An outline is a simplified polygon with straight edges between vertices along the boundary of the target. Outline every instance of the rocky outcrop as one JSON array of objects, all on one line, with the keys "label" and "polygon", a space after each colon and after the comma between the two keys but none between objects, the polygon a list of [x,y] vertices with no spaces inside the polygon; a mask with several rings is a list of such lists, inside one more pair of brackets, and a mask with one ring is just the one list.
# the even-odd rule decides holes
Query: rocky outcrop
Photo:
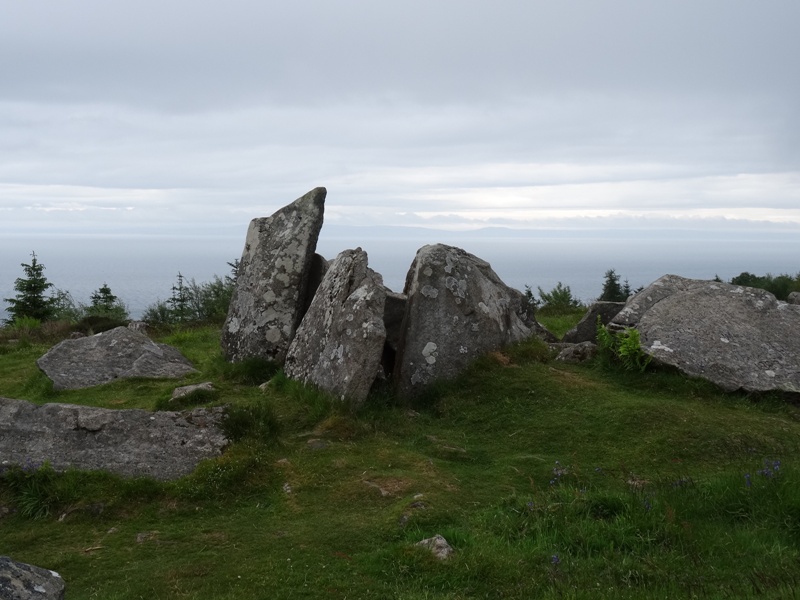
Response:
[{"label": "rocky outcrop", "polygon": [[52,348],[36,363],[52,381],[55,390],[79,389],[107,383],[116,379],[137,377],[154,378],[179,378],[196,371],[188,360],[176,349],[168,345],[156,343],[143,334],[123,326],[88,337],[64,340]]},{"label": "rocky outcrop", "polygon": [[34,599],[47,600],[63,600],[65,596],[65,582],[57,572],[39,567],[15,561],[5,556],[0,556],[0,600],[30,600]]},{"label": "rocky outcrop", "polygon": [[342,399],[346,398],[356,403],[364,401],[379,371],[386,334],[383,318],[386,293],[380,276],[369,269],[366,253],[361,248],[344,251],[334,260],[322,281],[288,351],[284,368],[289,377],[317,386]]},{"label": "rocky outcrop", "polygon": [[444,245],[430,245],[419,250],[409,272],[404,290],[408,303],[403,325],[403,335],[394,372],[395,384],[401,395],[410,395],[436,380],[454,378],[474,359],[488,352],[529,337],[533,333],[519,316],[521,293],[506,286],[494,272],[488,263],[458,248]]},{"label": "rocky outcrop", "polygon": [[250,223],[227,318],[223,326],[221,343],[224,356],[233,363],[253,357],[282,362],[301,320],[307,301],[309,281],[317,241],[322,224],[326,189],[316,188],[269,217],[255,219]]},{"label": "rocky outcrop", "polygon": [[571,343],[575,344],[583,342],[589,342],[596,343],[597,339],[597,319],[599,317],[603,325],[607,325],[624,307],[626,303],[618,302],[597,301],[588,308],[587,312],[578,324],[563,335],[562,341],[566,343]]},{"label": "rocky outcrop", "polygon": [[800,393],[800,307],[777,301],[773,295],[763,290],[711,281],[693,280],[667,274],[628,300],[624,308],[611,322],[612,327],[635,327],[639,331],[642,347],[660,363],[674,366],[687,375],[705,378],[727,391],[742,390],[750,392],[781,391]]},{"label": "rocky outcrop", "polygon": [[0,455],[5,463],[19,465],[48,462],[58,471],[72,467],[87,470],[106,470],[128,477],[146,476],[161,480],[175,479],[192,472],[200,461],[220,455],[228,442],[221,428],[223,408],[199,408],[184,412],[151,412],[133,409],[118,410],[63,404],[36,405],[26,401],[0,398]]}]

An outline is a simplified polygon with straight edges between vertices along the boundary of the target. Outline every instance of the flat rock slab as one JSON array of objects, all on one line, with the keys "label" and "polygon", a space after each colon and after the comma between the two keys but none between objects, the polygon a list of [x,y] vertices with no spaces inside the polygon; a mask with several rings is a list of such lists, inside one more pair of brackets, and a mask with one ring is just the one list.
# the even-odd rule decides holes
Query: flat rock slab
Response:
[{"label": "flat rock slab", "polygon": [[191,473],[200,461],[218,456],[229,443],[222,430],[223,408],[201,408],[180,412],[152,412],[136,409],[116,410],[57,403],[40,405],[21,400],[0,398],[0,454],[4,464],[39,464],[47,461],[58,471],[74,468],[85,470],[105,470],[127,477],[145,476],[160,480],[172,480]]},{"label": "flat rock slab", "polygon": [[80,389],[108,383],[116,379],[137,377],[154,378],[179,378],[196,371],[188,360],[175,348],[154,342],[145,335],[124,327],[117,328],[89,337],[65,340],[56,345],[37,361],[37,365],[52,381],[55,390]]},{"label": "flat rock slab", "polygon": [[65,596],[65,583],[57,572],[31,565],[15,561],[5,556],[0,556],[0,600],[30,600],[34,599],[47,600],[63,600]]},{"label": "flat rock slab", "polygon": [[661,363],[673,366],[688,375],[707,379],[727,391],[743,390],[749,392],[779,391],[800,393],[800,306],[780,302],[771,294],[764,290],[711,281],[688,279],[673,275],[665,275],[628,300],[622,311],[612,320],[611,325],[634,327],[639,331],[642,348]]}]

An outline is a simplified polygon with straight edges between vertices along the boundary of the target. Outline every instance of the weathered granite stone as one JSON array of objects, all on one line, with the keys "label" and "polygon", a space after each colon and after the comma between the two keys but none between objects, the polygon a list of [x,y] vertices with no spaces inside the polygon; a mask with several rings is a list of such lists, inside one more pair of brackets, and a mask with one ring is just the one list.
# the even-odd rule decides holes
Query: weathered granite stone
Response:
[{"label": "weathered granite stone", "polygon": [[52,381],[56,390],[79,389],[99,385],[121,378],[143,377],[150,378],[179,378],[196,371],[188,360],[176,349],[170,346],[153,342],[146,336],[121,325],[114,329],[88,337],[64,340],[50,349],[45,355],[38,359],[37,364]]},{"label": "weathered granite stone", "polygon": [[5,556],[0,556],[0,600],[63,600],[65,596],[65,582],[57,572],[39,567],[15,561]]},{"label": "weathered granite stone", "polygon": [[444,245],[430,245],[419,250],[408,274],[404,291],[408,298],[408,303],[394,375],[395,384],[400,395],[410,395],[436,380],[454,378],[474,359],[488,352],[531,336],[533,331],[520,319],[518,300],[521,293],[506,286],[494,272],[488,263],[461,249]]},{"label": "weathered granite stone", "polygon": [[183,412],[152,412],[135,409],[116,410],[65,404],[37,405],[26,401],[0,398],[0,454],[4,463],[21,465],[48,461],[56,470],[63,471],[70,467],[86,470],[105,470],[129,477],[146,476],[161,480],[175,479],[190,473],[201,460],[219,456],[228,443],[221,426],[224,408],[199,408]]},{"label": "weathered granite stone", "polygon": [[800,305],[800,292],[795,291],[790,293],[787,298],[787,302],[790,304],[796,305]]},{"label": "weathered granite stone", "polygon": [[171,396],[171,400],[179,399],[198,391],[211,392],[217,391],[212,382],[205,382],[201,383],[195,384],[175,388]]},{"label": "weathered granite stone", "polygon": [[367,267],[367,254],[359,248],[340,253],[330,266],[296,334],[287,354],[284,369],[288,377],[318,386],[338,397],[359,403],[364,401],[378,373],[386,334],[383,318],[386,294],[380,276]]},{"label": "weathered granite stone", "polygon": [[555,360],[570,363],[584,363],[593,359],[597,354],[598,349],[596,344],[590,341],[585,341],[580,343],[568,344],[561,349]]},{"label": "weathered granite stone", "polygon": [[438,534],[433,537],[424,539],[414,545],[428,549],[437,560],[446,560],[450,558],[454,551],[452,547],[444,537]]},{"label": "weathered granite stone", "polygon": [[674,366],[688,375],[707,379],[727,391],[742,390],[750,392],[777,391],[800,393],[800,307],[777,301],[773,295],[763,290],[718,282],[687,279],[673,275],[665,275],[629,299],[622,311],[612,321],[609,327],[635,327],[639,331],[642,348],[661,363]]},{"label": "weathered granite stone", "polygon": [[282,363],[302,317],[307,301],[310,274],[319,233],[322,226],[326,189],[316,188],[269,217],[253,219],[250,224],[227,317],[223,327],[221,343],[224,356],[233,363],[254,357]]},{"label": "weathered granite stone", "polygon": [[589,342],[596,343],[597,321],[599,316],[603,325],[607,325],[624,307],[626,303],[618,302],[597,301],[588,308],[587,312],[578,324],[563,335],[562,341],[568,343],[574,343]]}]

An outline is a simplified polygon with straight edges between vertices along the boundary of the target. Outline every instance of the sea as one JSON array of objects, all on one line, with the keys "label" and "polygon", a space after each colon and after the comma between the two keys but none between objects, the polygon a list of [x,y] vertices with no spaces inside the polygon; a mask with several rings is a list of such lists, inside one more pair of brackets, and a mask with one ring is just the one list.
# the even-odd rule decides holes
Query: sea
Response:
[{"label": "sea", "polygon": [[[719,276],[725,281],[745,271],[756,274],[797,274],[800,270],[800,237],[796,230],[721,231],[687,230],[527,230],[492,228],[468,232],[396,227],[340,227],[325,225],[316,250],[329,260],[345,249],[360,247],[368,253],[371,268],[383,275],[384,282],[391,290],[402,291],[407,271],[418,249],[426,244],[443,243],[459,247],[489,262],[501,279],[514,288],[550,291],[559,282],[569,287],[574,297],[590,303],[601,293],[605,273],[611,268],[635,290],[668,273],[701,280]],[[131,235],[23,235],[0,238],[0,299],[14,297],[14,279],[23,276],[22,263],[29,263],[32,251],[45,267],[45,275],[56,289],[69,292],[76,302],[88,303],[90,295],[105,283],[126,305],[132,318],[139,318],[149,305],[168,298],[179,274],[199,283],[230,274],[230,263],[242,255],[245,231],[238,235],[201,236]],[[0,306],[0,319],[7,317],[5,299]]]}]

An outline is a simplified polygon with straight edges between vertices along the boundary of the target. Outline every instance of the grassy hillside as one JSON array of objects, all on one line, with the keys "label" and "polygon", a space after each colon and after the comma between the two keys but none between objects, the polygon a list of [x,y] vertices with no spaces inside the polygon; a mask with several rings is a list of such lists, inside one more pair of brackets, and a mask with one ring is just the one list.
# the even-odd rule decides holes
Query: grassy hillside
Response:
[{"label": "grassy hillside", "polygon": [[[233,367],[221,360],[216,329],[201,328],[165,335],[161,340],[179,347],[202,372],[179,384],[213,380],[220,395],[194,401],[231,404],[230,432],[237,440],[222,458],[204,463],[193,475],[168,485],[145,480],[128,481],[98,473],[5,470],[0,486],[0,554],[59,571],[68,583],[68,599],[395,598],[399,599],[556,598],[792,597],[800,581],[800,409],[779,399],[726,395],[705,384],[666,372],[622,373],[552,362],[546,347],[535,340],[482,359],[464,376],[407,405],[377,393],[356,415],[278,375],[264,392],[255,385],[270,376],[269,367],[257,364]],[[0,352],[0,396],[121,408],[162,406],[177,383],[164,381],[126,381],[89,390],[54,393],[34,363],[47,346],[23,343]],[[442,534],[456,550],[452,559],[441,563],[413,544],[436,534]]]}]

